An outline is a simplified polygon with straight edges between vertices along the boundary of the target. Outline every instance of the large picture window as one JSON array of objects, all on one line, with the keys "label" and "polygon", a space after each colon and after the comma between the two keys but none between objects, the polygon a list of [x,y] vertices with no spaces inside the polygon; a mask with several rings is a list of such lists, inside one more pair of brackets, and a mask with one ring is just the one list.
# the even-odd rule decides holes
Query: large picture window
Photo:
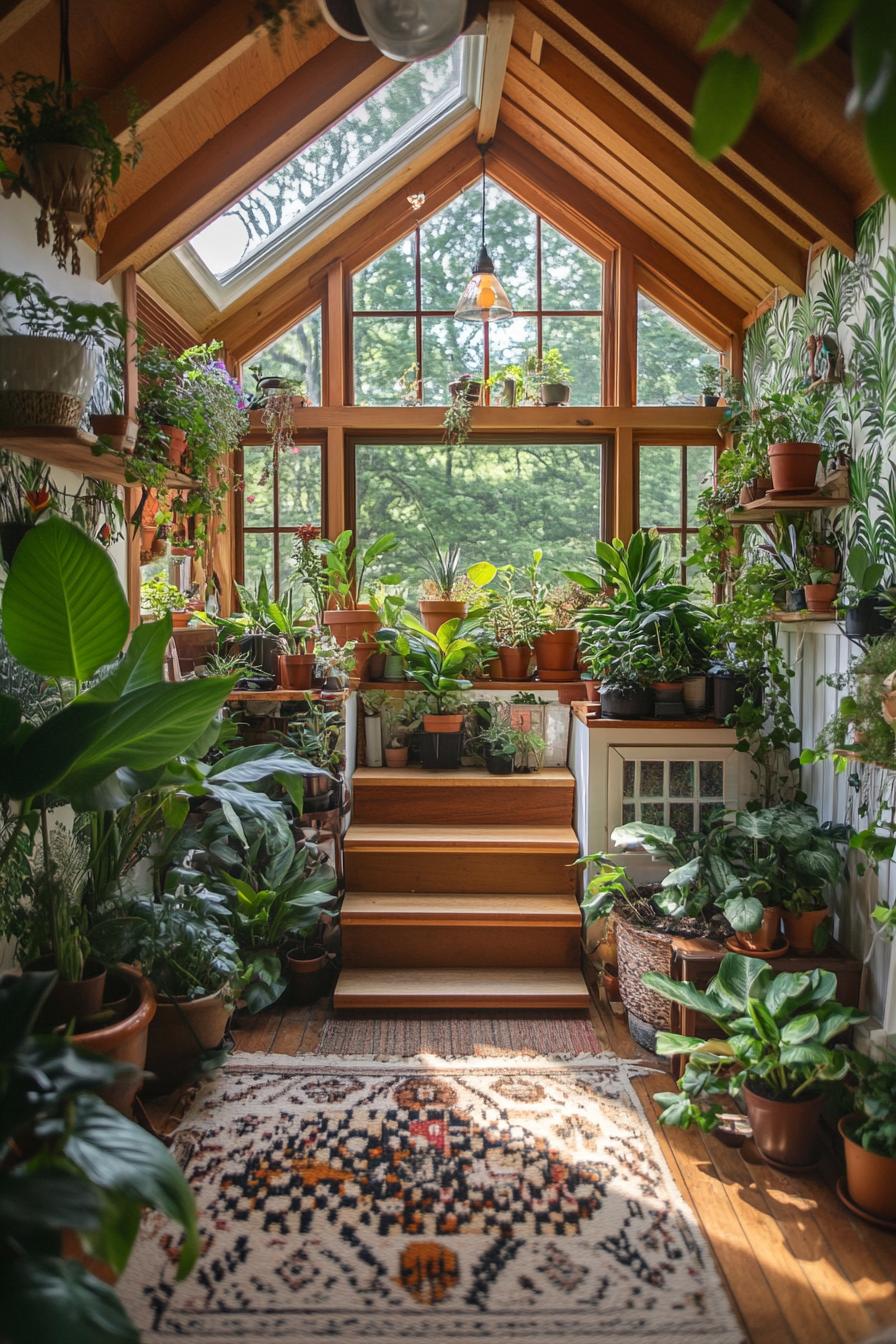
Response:
[{"label": "large picture window", "polygon": [[468,444],[463,447],[359,443],[355,450],[356,508],[357,534],[362,547],[386,530],[396,533],[400,549],[384,558],[380,571],[400,570],[408,582],[409,601],[415,602],[426,574],[422,557],[431,550],[429,530],[443,548],[451,542],[461,543],[463,570],[482,560],[522,567],[531,562],[533,549],[544,550],[544,580],[552,585],[563,585],[562,568],[591,568],[595,540],[601,535],[601,441],[585,444]]},{"label": "large picture window", "polygon": [[[682,577],[685,578],[684,561],[692,551],[697,528],[696,506],[700,492],[711,479],[715,461],[715,448],[711,445],[641,445],[638,450],[636,491],[637,515],[635,522],[637,527],[656,529],[664,539],[667,561],[680,560],[682,564]],[[696,581],[693,569],[687,572],[688,581]]]},{"label": "large picture window", "polygon": [[360,405],[393,405],[405,399],[439,406],[448,402],[448,383],[465,372],[487,378],[507,364],[522,364],[530,353],[539,358],[554,348],[571,371],[573,405],[601,404],[602,265],[495,184],[487,185],[487,240],[500,278],[514,306],[514,317],[502,322],[479,325],[456,321],[453,314],[478,250],[480,187],[471,189],[353,277],[354,401]]},{"label": "large picture window", "polygon": [[297,443],[293,450],[288,450],[274,467],[270,445],[245,446],[242,451],[242,489],[237,492],[237,533],[242,546],[237,551],[236,577],[254,590],[263,570],[271,592],[280,596],[291,586],[293,575],[293,550],[297,528],[304,524],[321,525],[322,471],[322,449],[319,443]]}]

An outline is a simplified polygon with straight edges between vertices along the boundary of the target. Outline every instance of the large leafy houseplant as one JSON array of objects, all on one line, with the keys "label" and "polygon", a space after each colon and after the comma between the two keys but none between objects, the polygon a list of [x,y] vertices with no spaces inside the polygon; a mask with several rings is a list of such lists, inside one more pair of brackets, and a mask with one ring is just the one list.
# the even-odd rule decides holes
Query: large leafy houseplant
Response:
[{"label": "large leafy houseplant", "polygon": [[85,1251],[119,1275],[125,1268],[138,1232],[142,1207],[158,1209],[182,1225],[185,1235],[178,1259],[177,1279],[187,1277],[199,1253],[194,1199],[182,1172],[163,1144],[107,1105],[97,1094],[134,1068],[72,1045],[64,1036],[34,1036],[34,1024],[55,981],[54,974],[29,974],[0,981],[0,1331],[10,1344],[137,1344],[139,1336],[112,1287],[92,1274],[80,1259],[63,1257],[63,1234],[75,1231]]},{"label": "large leafy houseplant", "polygon": [[454,712],[447,706],[459,700],[459,692],[470,688],[472,683],[462,675],[469,663],[477,655],[478,645],[470,636],[479,626],[478,617],[454,618],[445,622],[434,635],[412,614],[406,611],[401,614],[402,624],[407,633],[395,632],[394,644],[399,653],[406,659],[408,675],[434,698],[437,713]]}]

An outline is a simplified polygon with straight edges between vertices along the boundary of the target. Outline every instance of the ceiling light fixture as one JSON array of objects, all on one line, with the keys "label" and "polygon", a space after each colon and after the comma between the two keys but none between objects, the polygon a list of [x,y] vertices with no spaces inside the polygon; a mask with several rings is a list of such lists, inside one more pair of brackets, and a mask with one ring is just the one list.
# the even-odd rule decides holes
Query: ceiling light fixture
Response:
[{"label": "ceiling light fixture", "polygon": [[426,60],[444,51],[485,12],[485,0],[318,0],[321,13],[330,26],[343,37],[357,41],[370,40],[386,57],[402,62]]},{"label": "ceiling light fixture", "polygon": [[479,145],[482,158],[482,188],[481,243],[479,255],[474,267],[474,272],[463,292],[454,315],[457,320],[486,323],[506,320],[513,316],[512,304],[495,272],[494,264],[486,248],[485,235],[486,200],[486,176],[485,155],[488,145]]}]

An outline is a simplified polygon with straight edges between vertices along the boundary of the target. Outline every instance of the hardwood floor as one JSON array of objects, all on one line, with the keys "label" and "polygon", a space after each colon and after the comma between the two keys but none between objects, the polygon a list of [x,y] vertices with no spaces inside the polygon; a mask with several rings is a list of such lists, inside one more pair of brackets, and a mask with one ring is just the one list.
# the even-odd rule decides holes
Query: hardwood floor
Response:
[{"label": "hardwood floor", "polygon": [[[737,1151],[695,1131],[666,1130],[654,1122],[654,1131],[681,1193],[699,1220],[751,1344],[857,1344],[884,1327],[896,1325],[896,1237],[853,1218],[839,1201],[834,1187],[843,1168],[830,1150],[816,1175],[796,1179],[776,1172],[764,1164],[750,1141]],[[333,1003],[325,999],[310,1007],[273,1008],[233,1031],[239,1053],[313,1053]],[[631,1041],[623,1019],[603,1003],[590,1006],[596,1034],[609,1051],[656,1066],[658,1060]],[[168,1131],[176,1126],[189,1100],[184,1093],[146,1105],[156,1125]],[[669,1075],[659,1070],[633,1082],[649,1118],[659,1113],[652,1095],[674,1088]]]}]

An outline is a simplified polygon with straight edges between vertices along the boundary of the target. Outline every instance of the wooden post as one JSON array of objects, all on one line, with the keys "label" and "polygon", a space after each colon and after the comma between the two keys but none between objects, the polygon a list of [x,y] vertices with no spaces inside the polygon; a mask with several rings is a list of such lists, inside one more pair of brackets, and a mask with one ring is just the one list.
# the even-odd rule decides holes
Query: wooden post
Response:
[{"label": "wooden post", "polygon": [[333,406],[342,406],[346,404],[345,354],[346,344],[346,320],[343,269],[341,261],[336,261],[327,269],[326,331],[325,336],[326,404]]},{"label": "wooden post", "polygon": [[637,390],[637,289],[634,256],[628,249],[620,248],[616,255],[615,281],[616,389],[615,405],[628,407],[636,404]]},{"label": "wooden post", "polygon": [[634,525],[634,494],[636,475],[635,470],[634,455],[637,450],[631,427],[619,426],[616,432],[615,447],[615,535],[627,543],[632,534]]},{"label": "wooden post", "polygon": [[323,535],[334,540],[349,524],[349,519],[346,494],[346,446],[344,429],[337,427],[332,427],[327,430],[326,442],[323,449],[326,456],[325,469],[325,490],[323,522]]},{"label": "wooden post", "polygon": [[[135,269],[129,266],[123,274],[123,309],[127,324],[125,339],[125,358],[123,379],[124,413],[131,418],[136,418],[138,398],[137,363],[137,278]],[[139,505],[142,492],[140,488],[125,487],[123,491],[125,520],[126,569],[126,588],[130,610],[132,629],[140,624],[140,592],[141,580],[140,557],[141,527],[130,527],[130,519]]]}]

